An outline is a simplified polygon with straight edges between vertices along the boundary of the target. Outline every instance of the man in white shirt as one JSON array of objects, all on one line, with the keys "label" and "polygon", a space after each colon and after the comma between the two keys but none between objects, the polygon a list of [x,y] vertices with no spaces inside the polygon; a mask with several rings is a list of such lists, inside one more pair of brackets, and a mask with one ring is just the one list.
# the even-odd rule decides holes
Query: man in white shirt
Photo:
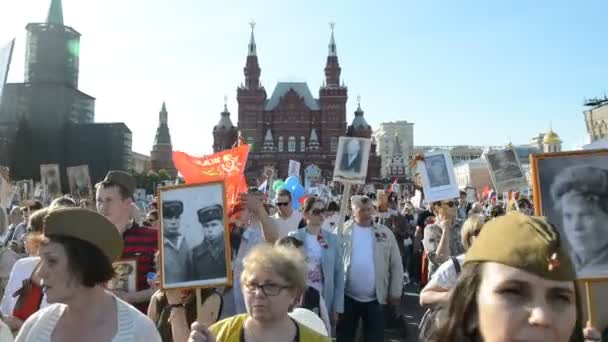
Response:
[{"label": "man in white shirt", "polygon": [[380,224],[374,224],[372,216],[372,201],[366,196],[353,196],[351,200],[353,215],[353,219],[345,223],[343,230],[338,231],[339,239],[342,243],[345,272],[345,289],[344,312],[338,321],[337,330],[337,342],[355,341],[355,328],[361,318],[363,322],[364,342],[383,341],[384,329],[384,311],[382,306],[388,304],[396,306],[400,304],[403,286],[403,266],[399,247],[393,233],[386,227]]},{"label": "man in white shirt", "polygon": [[278,209],[277,213],[272,217],[278,230],[278,239],[286,236],[291,232],[293,232],[305,225],[302,214],[298,211],[293,210],[292,203],[292,198],[291,193],[287,190],[283,189],[277,192],[275,203]]}]

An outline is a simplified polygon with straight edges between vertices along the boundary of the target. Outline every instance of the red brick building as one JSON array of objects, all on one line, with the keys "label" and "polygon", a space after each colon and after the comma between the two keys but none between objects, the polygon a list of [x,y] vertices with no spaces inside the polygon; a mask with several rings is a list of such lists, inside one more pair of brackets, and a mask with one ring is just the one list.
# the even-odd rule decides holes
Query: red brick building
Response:
[{"label": "red brick building", "polygon": [[[290,159],[301,162],[301,175],[303,179],[307,168],[319,167],[322,180],[331,180],[339,137],[344,135],[371,138],[372,130],[363,117],[364,113],[359,104],[353,124],[347,127],[346,117],[347,87],[341,82],[341,72],[332,28],[325,70],[325,80],[317,99],[313,96],[307,84],[302,82],[278,82],[270,98],[260,81],[261,69],[259,64],[253,26],[244,70],[245,82],[237,90],[238,114],[238,127],[233,126],[226,107],[220,121],[214,128],[214,151],[220,151],[233,145],[239,132],[252,147],[246,172],[248,181],[261,180],[265,167],[273,168],[278,178],[286,178]],[[375,143],[373,143],[367,178],[378,177],[380,173],[380,160],[375,151]]]},{"label": "red brick building", "polygon": [[151,167],[153,171],[166,170],[172,177],[176,177],[177,171],[173,163],[172,156],[172,145],[168,125],[168,114],[165,103],[163,102],[161,110],[159,113],[159,126],[158,126],[154,142],[153,149],[151,152]]}]

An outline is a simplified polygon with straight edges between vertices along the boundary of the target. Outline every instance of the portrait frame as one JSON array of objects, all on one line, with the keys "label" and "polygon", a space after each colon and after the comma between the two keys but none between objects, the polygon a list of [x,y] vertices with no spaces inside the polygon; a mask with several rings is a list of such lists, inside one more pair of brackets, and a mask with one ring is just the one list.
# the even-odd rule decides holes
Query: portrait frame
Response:
[{"label": "portrait frame", "polygon": [[[524,171],[521,166],[521,163],[515,149],[513,148],[506,149],[492,151],[484,155],[484,157],[488,166],[489,172],[496,191],[499,193],[503,193],[511,191],[520,191],[529,185]],[[497,156],[500,154],[505,154],[505,158],[510,158],[513,164],[501,168],[497,165],[499,161]],[[504,177],[500,172],[506,173],[507,172],[519,172],[518,175],[511,177]]]},{"label": "portrait frame", "polygon": [[24,205],[30,202],[34,199],[34,192],[35,190],[34,185],[34,181],[31,179],[27,180],[21,180],[16,182],[15,186],[15,190],[18,197],[18,201],[20,205]]},{"label": "portrait frame", "polygon": [[68,182],[70,190],[71,195],[79,199],[90,198],[94,197],[92,188],[92,184],[88,165],[79,165],[77,166],[67,167],[66,169],[68,178]]},{"label": "portrait frame", "polygon": [[[160,222],[159,255],[160,285],[162,289],[185,289],[210,288],[233,285],[229,222],[225,192],[226,187],[224,180],[210,182],[178,185],[158,188],[158,206]],[[221,205],[222,211],[221,215],[223,226],[223,241],[221,245],[224,249],[223,258],[225,265],[225,273],[223,277],[203,278],[192,279],[185,281],[167,282],[165,275],[165,270],[167,254],[164,247],[165,243],[165,222],[164,201],[182,201],[183,211],[180,215],[180,230],[191,245],[186,249],[191,254],[199,246],[204,243],[204,233],[193,231],[196,228],[201,230],[201,225],[197,217],[193,217],[183,225],[181,221],[181,216],[212,206]],[[200,244],[190,237],[192,235],[199,235]],[[191,231],[183,230],[184,226]],[[196,264],[202,261],[196,259]]]},{"label": "portrait frame", "polygon": [[[608,170],[608,149],[601,150],[585,150],[534,154],[530,155],[532,183],[533,199],[536,216],[545,216],[551,223],[555,225],[561,236],[570,254],[571,247],[571,243],[566,235],[562,220],[562,215],[557,208],[551,197],[551,188],[556,177],[562,172],[574,166],[592,166]],[[591,274],[587,272],[580,273],[577,268],[577,279],[581,281],[608,281],[608,271],[604,274]]]},{"label": "portrait frame", "polygon": [[[352,184],[365,184],[367,176],[369,158],[371,149],[371,139],[352,137],[340,137],[339,139],[333,175],[333,181]],[[355,141],[357,141],[360,146],[355,159],[350,163],[347,159],[347,146]],[[352,170],[349,170],[348,164],[353,164]]]},{"label": "portrait frame", "polygon": [[[424,194],[424,198],[427,203],[430,203],[447,199],[455,199],[459,197],[460,191],[456,181],[452,159],[448,151],[436,151],[432,152],[428,152],[424,154],[424,161],[417,161],[417,168],[422,184]],[[430,174],[429,169],[433,166],[429,165],[437,160],[442,163],[441,181],[433,178],[439,178]],[[433,187],[433,183],[438,184]]]},{"label": "portrait frame", "polygon": [[[137,276],[138,272],[137,263],[137,259],[133,258],[119,259],[111,264],[115,272],[115,276],[110,280],[106,284],[106,288],[113,291],[116,290],[132,293],[137,291]],[[121,274],[118,270],[122,265],[126,265],[130,268],[130,272],[125,275]],[[117,286],[118,283],[125,280],[125,286]]]},{"label": "portrait frame", "polygon": [[52,199],[57,197],[63,195],[61,184],[61,177],[60,168],[58,164],[47,164],[43,165],[40,165],[40,169],[41,181],[42,186],[44,195],[42,196]]}]

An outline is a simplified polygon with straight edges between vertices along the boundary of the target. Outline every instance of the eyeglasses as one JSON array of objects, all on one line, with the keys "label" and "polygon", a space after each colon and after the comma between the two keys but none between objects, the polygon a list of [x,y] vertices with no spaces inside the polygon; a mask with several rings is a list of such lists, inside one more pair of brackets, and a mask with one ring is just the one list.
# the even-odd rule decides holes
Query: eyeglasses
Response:
[{"label": "eyeglasses", "polygon": [[326,210],[322,208],[314,208],[316,209],[312,209],[311,212],[314,215],[318,216],[326,212]]},{"label": "eyeglasses", "polygon": [[257,289],[261,289],[262,293],[266,296],[275,296],[279,295],[282,290],[292,288],[289,286],[283,286],[276,284],[272,284],[272,283],[261,285],[250,283],[245,283],[244,286],[246,291],[253,294],[255,293]]},{"label": "eyeglasses", "polygon": [[289,202],[277,202],[276,205],[280,207],[281,206],[285,206],[289,205]]},{"label": "eyeglasses", "polygon": [[443,202],[442,204],[449,206],[450,208],[455,206],[456,204],[456,202],[452,201],[448,201],[450,202]]}]

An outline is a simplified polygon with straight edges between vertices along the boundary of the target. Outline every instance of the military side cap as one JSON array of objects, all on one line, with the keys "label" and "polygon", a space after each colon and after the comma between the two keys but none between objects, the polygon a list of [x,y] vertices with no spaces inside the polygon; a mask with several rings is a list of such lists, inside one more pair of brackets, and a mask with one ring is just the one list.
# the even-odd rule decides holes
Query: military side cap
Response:
[{"label": "military side cap", "polygon": [[112,262],[121,257],[123,250],[124,243],[115,226],[106,218],[102,215],[92,210],[80,208],[59,208],[49,212],[44,222],[44,234],[47,236],[65,236],[75,238],[90,243],[96,247]]},{"label": "military side cap", "polygon": [[162,213],[163,217],[175,218],[180,217],[183,212],[183,203],[180,201],[163,201],[162,204]]},{"label": "military side cap", "polygon": [[134,191],[136,187],[136,181],[134,177],[127,173],[122,171],[109,171],[104,180],[104,182],[110,182],[121,186],[127,190],[129,196],[133,196]]},{"label": "military side cap", "polygon": [[485,224],[481,232],[465,255],[465,264],[473,262],[495,262],[520,269],[547,279],[559,281],[573,281],[576,277],[575,269],[568,254],[561,243],[559,234],[553,226],[543,217],[527,216],[517,212],[512,212],[504,216],[499,217]]},{"label": "military side cap", "polygon": [[222,206],[220,205],[213,205],[198,210],[197,212],[199,221],[201,223],[205,223],[214,220],[222,220],[223,218],[223,213]]}]

